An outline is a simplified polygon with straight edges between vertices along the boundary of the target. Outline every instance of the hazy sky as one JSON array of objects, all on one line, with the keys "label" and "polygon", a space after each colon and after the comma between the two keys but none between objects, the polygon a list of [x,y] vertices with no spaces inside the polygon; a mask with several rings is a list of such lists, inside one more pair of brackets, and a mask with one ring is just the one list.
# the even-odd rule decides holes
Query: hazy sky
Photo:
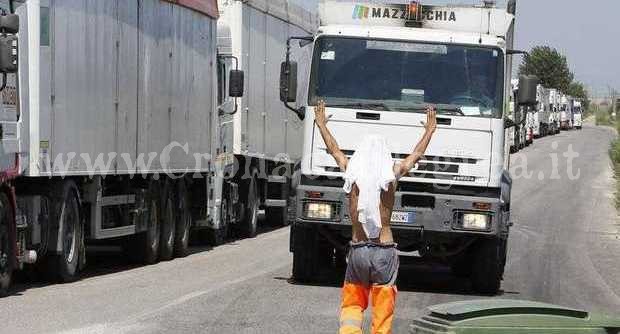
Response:
[{"label": "hazy sky", "polygon": [[[548,45],[554,47],[567,56],[570,66],[575,75],[576,79],[583,82],[598,94],[608,94],[607,84],[620,90],[620,23],[617,19],[620,12],[620,0],[587,0],[583,1],[567,0],[517,0],[516,48],[526,50],[535,45]],[[449,3],[458,4],[481,3],[481,1],[465,0],[422,0],[422,3]],[[499,0],[498,5],[505,6],[506,0]]]}]

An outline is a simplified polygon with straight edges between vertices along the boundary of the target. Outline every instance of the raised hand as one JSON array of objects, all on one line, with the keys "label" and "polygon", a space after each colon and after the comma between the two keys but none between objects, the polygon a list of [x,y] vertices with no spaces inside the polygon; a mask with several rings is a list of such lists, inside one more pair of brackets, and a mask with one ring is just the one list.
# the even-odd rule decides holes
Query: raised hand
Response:
[{"label": "raised hand", "polygon": [[427,120],[424,124],[426,131],[430,133],[434,133],[436,130],[437,122],[436,118],[436,114],[437,112],[435,107],[433,106],[429,106],[426,111],[427,113]]},{"label": "raised hand", "polygon": [[326,125],[327,121],[327,118],[325,114],[325,102],[322,100],[320,100],[317,105],[315,109],[315,120],[318,126],[320,127]]}]

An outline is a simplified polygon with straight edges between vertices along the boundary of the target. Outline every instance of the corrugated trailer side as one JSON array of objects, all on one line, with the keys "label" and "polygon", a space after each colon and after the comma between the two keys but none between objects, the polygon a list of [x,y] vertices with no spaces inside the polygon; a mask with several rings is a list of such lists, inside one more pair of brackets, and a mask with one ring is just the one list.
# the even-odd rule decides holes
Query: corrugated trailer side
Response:
[{"label": "corrugated trailer side", "polygon": [[[236,225],[242,236],[255,236],[258,217],[263,217],[277,225],[288,223],[289,197],[295,163],[301,158],[302,142],[302,121],[283,106],[279,99],[279,79],[280,67],[285,58],[287,39],[292,36],[310,36],[318,27],[318,1],[282,0],[218,0],[221,18],[218,23],[220,45],[218,52],[233,59],[245,73],[245,93],[235,113],[223,113],[219,119],[219,133],[216,150],[220,156],[221,170],[232,170],[234,178],[222,179],[216,176],[213,189],[215,199],[212,209],[214,219],[205,222],[206,226],[226,234],[228,224]],[[298,59],[310,60],[311,47],[295,49],[300,55]],[[221,213],[221,206],[232,209],[226,216]],[[306,70],[310,67],[303,64],[299,67]],[[303,58],[300,53],[307,53]]]},{"label": "corrugated trailer side", "polygon": [[[217,29],[215,20],[205,20],[202,14],[182,7],[170,5],[164,6],[155,2],[144,2],[140,7],[140,24],[142,32],[139,43],[138,120],[139,127],[138,154],[161,153],[169,143],[189,144],[189,154],[178,148],[170,153],[170,166],[161,166],[165,161],[156,161],[151,170],[161,170],[166,167],[179,171],[197,169],[193,153],[211,153],[211,118],[215,110],[215,70],[216,35]],[[201,167],[201,171],[207,171],[206,161]],[[173,18],[166,20],[162,17]]]},{"label": "corrugated trailer side", "polygon": [[[168,2],[156,0],[134,1],[108,0],[56,0],[50,7],[50,44],[42,46],[41,58],[42,64],[50,65],[50,78],[41,78],[42,91],[50,91],[51,96],[41,96],[41,119],[50,119],[49,123],[41,124],[40,144],[50,161],[51,173],[43,166],[42,175],[56,174],[73,175],[92,174],[94,168],[80,155],[87,154],[93,162],[101,153],[110,164],[102,174],[146,173],[161,172],[166,168],[174,170],[196,170],[195,153],[210,153],[211,118],[215,109],[215,84],[214,67],[216,35],[216,21],[200,12]],[[171,142],[188,145],[188,152],[178,149],[171,151],[169,159],[158,157]],[[136,164],[136,160],[141,154],[147,156],[153,152],[159,154],[150,167]],[[69,162],[68,155],[73,153],[77,156]],[[108,159],[110,153],[117,155],[112,159]],[[207,171],[205,162],[200,170]],[[42,114],[49,110],[50,116]]]},{"label": "corrugated trailer side", "polygon": [[[245,154],[263,156],[271,158],[287,153],[293,160],[299,159],[301,155],[301,121],[279,102],[279,78],[280,64],[284,59],[287,38],[291,36],[300,36],[311,35],[318,27],[318,1],[290,1],[282,0],[272,1],[260,0],[240,1],[220,0],[220,9],[222,13],[221,24],[229,25],[232,32],[232,54],[239,58],[240,65],[246,74],[245,96],[242,100],[240,111],[235,117],[232,125],[234,154]],[[295,50],[301,52],[308,50]]]},{"label": "corrugated trailer side", "polygon": [[42,0],[15,3],[20,17],[19,88],[18,94],[21,108],[22,155],[29,155],[25,175],[16,179],[18,234],[18,254],[37,254],[58,281],[65,282],[74,280],[85,262],[85,244],[92,240],[112,239],[123,246],[127,256],[143,263],[152,263],[187,254],[190,229],[199,221],[208,219],[208,181],[212,167],[210,158],[217,124],[216,99],[217,79],[216,62],[217,1],[213,0]]}]

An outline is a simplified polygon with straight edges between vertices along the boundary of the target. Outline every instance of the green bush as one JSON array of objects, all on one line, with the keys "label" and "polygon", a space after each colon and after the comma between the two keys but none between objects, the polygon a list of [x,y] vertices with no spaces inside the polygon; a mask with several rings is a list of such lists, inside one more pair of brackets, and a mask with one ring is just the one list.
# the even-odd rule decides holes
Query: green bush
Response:
[{"label": "green bush", "polygon": [[613,125],[613,123],[614,123],[610,114],[607,109],[600,109],[596,111],[596,125],[601,125],[606,126]]},{"label": "green bush", "polygon": [[610,157],[612,161],[615,171],[616,183],[617,187],[616,192],[616,205],[620,210],[620,139],[615,139],[612,143],[610,150]]},{"label": "green bush", "polygon": [[613,141],[612,144],[610,151],[610,156],[612,160],[615,164],[620,164],[620,139],[617,139]]}]

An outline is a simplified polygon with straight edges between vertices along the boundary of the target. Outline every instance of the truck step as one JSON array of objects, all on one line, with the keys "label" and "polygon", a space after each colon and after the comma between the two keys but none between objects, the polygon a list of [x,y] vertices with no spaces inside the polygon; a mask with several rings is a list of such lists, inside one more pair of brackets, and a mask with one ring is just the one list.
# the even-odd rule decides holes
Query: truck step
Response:
[{"label": "truck step", "polygon": [[283,184],[287,183],[287,178],[286,176],[274,175],[269,175],[268,178],[268,183],[278,183]]},{"label": "truck step", "polygon": [[287,200],[277,199],[267,199],[265,202],[265,206],[268,207],[287,207]]}]

